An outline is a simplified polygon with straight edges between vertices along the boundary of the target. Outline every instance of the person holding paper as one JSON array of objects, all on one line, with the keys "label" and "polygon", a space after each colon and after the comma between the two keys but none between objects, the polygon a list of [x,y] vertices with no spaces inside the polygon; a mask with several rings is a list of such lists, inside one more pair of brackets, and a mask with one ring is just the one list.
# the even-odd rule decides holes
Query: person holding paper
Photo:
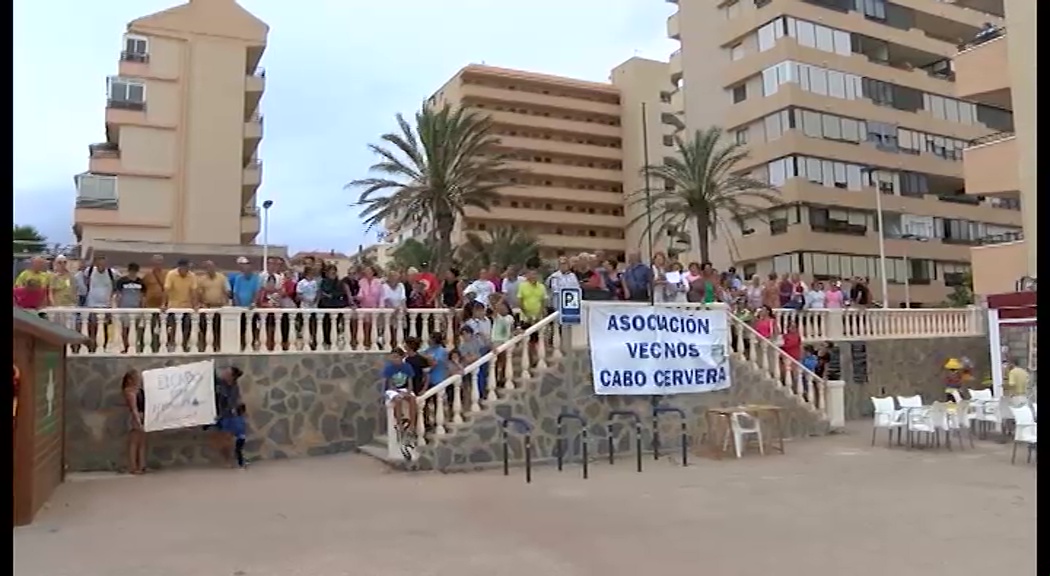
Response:
[{"label": "person holding paper", "polygon": [[687,296],[689,288],[684,274],[682,265],[678,262],[672,262],[664,276],[665,283],[663,288],[664,296],[663,302],[672,303],[684,303],[688,301]]}]

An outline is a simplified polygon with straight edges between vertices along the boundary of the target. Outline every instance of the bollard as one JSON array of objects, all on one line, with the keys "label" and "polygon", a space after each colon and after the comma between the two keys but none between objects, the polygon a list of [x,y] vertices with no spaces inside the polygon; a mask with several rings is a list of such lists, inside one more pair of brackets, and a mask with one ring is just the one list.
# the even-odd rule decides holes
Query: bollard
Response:
[{"label": "bollard", "polygon": [[607,438],[609,454],[609,464],[615,464],[615,445],[612,432],[615,419],[619,417],[629,418],[634,422],[635,426],[636,462],[637,471],[642,473],[642,426],[641,419],[635,411],[625,410],[616,410],[609,413],[608,419],[606,424]]},{"label": "bollard", "polygon": [[588,479],[588,475],[589,459],[588,455],[589,433],[586,420],[578,414],[565,412],[559,415],[557,419],[556,426],[557,437],[556,438],[557,468],[559,472],[563,470],[563,463],[566,444],[564,436],[564,428],[563,421],[567,419],[574,420],[580,423],[581,429],[581,435],[582,469],[583,479]]},{"label": "bollard", "polygon": [[531,483],[531,463],[532,449],[531,440],[532,426],[525,419],[514,417],[507,417],[502,420],[501,425],[502,452],[503,458],[503,468],[504,476],[509,476],[509,456],[508,433],[508,425],[513,424],[518,427],[518,431],[523,437],[525,456],[525,475],[526,483]]},{"label": "bollard", "polygon": [[659,459],[659,451],[661,447],[659,441],[659,416],[663,414],[674,414],[679,416],[681,429],[681,446],[682,466],[688,466],[688,437],[687,418],[685,412],[681,409],[674,407],[664,407],[654,406],[653,411],[653,443],[654,459]]}]

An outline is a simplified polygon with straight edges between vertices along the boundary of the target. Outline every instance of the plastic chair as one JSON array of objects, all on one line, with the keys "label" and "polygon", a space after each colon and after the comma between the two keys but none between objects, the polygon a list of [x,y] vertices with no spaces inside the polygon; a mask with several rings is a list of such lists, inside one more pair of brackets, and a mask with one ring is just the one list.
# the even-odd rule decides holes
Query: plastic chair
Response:
[{"label": "plastic chair", "polygon": [[1023,406],[1010,408],[1015,423],[1014,438],[1014,442],[1011,460],[1011,464],[1015,464],[1017,446],[1022,443],[1027,445],[1028,453],[1026,462],[1031,463],[1032,453],[1035,451],[1037,443],[1037,424],[1031,406],[1025,405]]},{"label": "plastic chair", "polygon": [[953,398],[954,402],[957,404],[961,403],[963,401],[962,398],[960,391],[956,389],[951,389],[950,394]]},{"label": "plastic chair", "polygon": [[896,398],[898,405],[901,409],[914,408],[919,408],[923,407],[923,401],[921,395],[915,395],[911,396],[897,396]]},{"label": "plastic chair", "polygon": [[892,446],[893,429],[897,429],[898,443],[900,443],[902,431],[906,424],[905,417],[907,411],[896,409],[893,397],[887,397],[881,398],[875,397],[871,397],[874,410],[872,438],[872,446],[874,446],[876,439],[876,435],[879,429],[886,429],[888,432],[888,446]]},{"label": "plastic chair", "polygon": [[950,430],[955,432],[961,447],[963,444],[962,432],[965,430],[972,448],[974,448],[973,432],[972,427],[972,420],[976,413],[976,408],[967,400],[963,400],[955,404],[955,411],[947,411],[948,423]]},{"label": "plastic chair", "polygon": [[949,419],[948,404],[944,402],[934,402],[929,410],[929,423],[933,430],[935,444],[939,446],[940,442],[940,433],[944,432],[946,440],[946,446],[951,449],[950,433],[952,429]]},{"label": "plastic chair", "polygon": [[926,444],[930,444],[937,429],[934,425],[931,413],[933,409],[925,407],[920,407],[916,408],[909,408],[907,412],[908,447],[914,446],[915,434],[921,433],[926,435]]},{"label": "plastic chair", "polygon": [[760,454],[764,456],[764,446],[760,423],[757,418],[745,412],[733,412],[730,416],[730,428],[725,437],[723,444],[723,451],[727,449],[731,433],[734,444],[735,452],[737,459],[742,458],[744,443],[747,436],[753,436],[757,439]]},{"label": "plastic chair", "polygon": [[972,389],[968,391],[971,401],[980,402],[991,400],[993,399],[992,389]]}]

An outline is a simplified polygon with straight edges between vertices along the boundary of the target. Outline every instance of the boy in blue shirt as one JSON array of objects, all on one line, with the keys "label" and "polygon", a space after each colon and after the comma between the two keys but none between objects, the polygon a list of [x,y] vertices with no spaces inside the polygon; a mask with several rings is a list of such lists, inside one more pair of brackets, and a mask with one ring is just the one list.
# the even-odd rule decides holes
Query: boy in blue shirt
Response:
[{"label": "boy in blue shirt", "polygon": [[[417,403],[411,388],[412,380],[416,374],[412,366],[404,361],[405,354],[402,349],[396,347],[391,352],[381,372],[386,388],[384,394],[387,403],[393,406],[394,415],[402,434],[410,435],[417,417]],[[403,404],[407,404],[407,418],[402,406]]]},{"label": "boy in blue shirt", "polygon": [[[469,325],[464,325],[460,331],[460,343],[458,349],[460,355],[464,366],[468,365],[476,361],[488,351],[482,336],[478,335]],[[491,365],[484,365],[479,368],[475,374],[476,384],[480,398],[486,398],[488,371]]]}]

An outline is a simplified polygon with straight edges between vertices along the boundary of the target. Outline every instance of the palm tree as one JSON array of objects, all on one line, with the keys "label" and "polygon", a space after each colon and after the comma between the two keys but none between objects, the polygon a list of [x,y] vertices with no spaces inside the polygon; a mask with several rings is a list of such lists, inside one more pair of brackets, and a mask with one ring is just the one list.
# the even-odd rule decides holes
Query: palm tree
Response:
[{"label": "palm tree", "polygon": [[642,173],[663,181],[665,185],[647,194],[645,190],[632,193],[630,202],[643,207],[643,213],[633,220],[632,224],[647,218],[646,232],[676,236],[681,234],[693,224],[702,261],[710,261],[710,240],[717,237],[718,228],[726,226],[731,221],[747,217],[779,203],[779,191],[765,182],[738,173],[738,164],[748,157],[749,152],[745,145],[735,142],[722,144],[723,130],[718,126],[696,131],[690,141],[675,137],[676,155],[664,160],[664,164],[650,165],[643,168]]},{"label": "palm tree", "polygon": [[17,255],[22,254],[38,254],[44,252],[47,246],[47,240],[45,236],[38,231],[34,226],[28,225],[13,225],[13,254]]},{"label": "palm tree", "polygon": [[433,230],[434,264],[439,267],[448,264],[452,254],[451,239],[456,222],[464,217],[466,209],[471,207],[489,210],[491,203],[499,197],[498,189],[512,174],[505,166],[505,155],[495,150],[500,141],[492,132],[489,117],[461,108],[446,106],[438,108],[425,106],[415,114],[414,128],[401,114],[396,115],[400,131],[380,136],[382,143],[369,145],[369,149],[381,159],[369,169],[379,176],[352,181],[346,187],[363,189],[356,205],[364,207],[362,215],[369,228],[386,223],[397,227],[430,224]]},{"label": "palm tree", "polygon": [[434,255],[434,251],[433,247],[414,239],[407,239],[399,245],[392,251],[393,262],[402,269],[412,267],[419,268],[423,268],[430,265],[433,260]]},{"label": "palm tree", "polygon": [[466,237],[466,243],[460,247],[458,256],[468,274],[474,274],[483,267],[494,265],[502,269],[510,265],[522,266],[528,260],[538,259],[539,249],[539,243],[537,239],[518,228],[512,227],[498,227],[486,238],[469,232]]}]

